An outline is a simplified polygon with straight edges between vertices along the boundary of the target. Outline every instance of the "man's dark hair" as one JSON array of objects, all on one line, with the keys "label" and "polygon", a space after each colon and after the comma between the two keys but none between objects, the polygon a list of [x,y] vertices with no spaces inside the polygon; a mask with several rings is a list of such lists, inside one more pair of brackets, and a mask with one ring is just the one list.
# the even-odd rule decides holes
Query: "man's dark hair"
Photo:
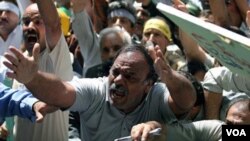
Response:
[{"label": "man's dark hair", "polygon": [[188,72],[192,74],[193,75],[195,75],[197,72],[202,71],[206,73],[207,71],[207,69],[203,62],[202,62],[198,60],[194,59],[189,61],[188,60],[187,66]]},{"label": "man's dark hair", "polygon": [[147,77],[148,80],[152,80],[153,82],[153,83],[157,81],[158,77],[158,76],[155,71],[154,66],[154,62],[150,55],[148,53],[144,46],[140,44],[129,44],[129,45],[122,47],[121,50],[118,51],[114,59],[114,60],[121,54],[129,52],[137,52],[137,51],[141,53],[144,57],[149,66],[149,73]]}]

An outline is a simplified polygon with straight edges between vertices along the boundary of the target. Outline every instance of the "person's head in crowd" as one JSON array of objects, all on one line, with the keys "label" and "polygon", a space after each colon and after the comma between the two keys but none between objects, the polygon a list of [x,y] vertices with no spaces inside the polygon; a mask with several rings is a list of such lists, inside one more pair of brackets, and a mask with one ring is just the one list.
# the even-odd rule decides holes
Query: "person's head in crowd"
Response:
[{"label": "person's head in crowd", "polygon": [[192,74],[198,81],[202,81],[203,80],[205,75],[207,71],[207,69],[205,65],[201,61],[197,60],[193,60],[195,59],[188,61],[187,64],[187,68],[188,72]]},{"label": "person's head in crowd", "polygon": [[244,125],[249,125],[250,123],[250,99],[248,98],[244,98],[246,99],[242,99],[237,101],[230,105],[230,106],[227,112],[226,119],[226,123],[228,124],[239,125],[246,124]]},{"label": "person's head in crowd", "polygon": [[135,25],[135,29],[134,32],[140,40],[142,39],[143,29],[143,27],[145,23],[150,17],[150,13],[139,4],[134,4],[134,5],[136,9],[136,14],[137,20]]},{"label": "person's head in crowd", "polygon": [[9,35],[16,27],[19,24],[20,20],[20,14],[19,9],[14,3],[7,1],[0,1],[0,36],[3,40],[7,40],[7,39]]},{"label": "person's head in crowd", "polygon": [[165,54],[167,50],[167,46],[171,44],[172,40],[171,33],[169,26],[163,18],[159,17],[153,17],[146,21],[145,25],[144,26],[143,32],[142,43],[146,43],[146,42],[150,41],[155,45],[159,45],[160,48],[163,54]]},{"label": "person's head in crowd", "polygon": [[146,96],[152,86],[157,79],[157,74],[155,73],[153,61],[146,50],[143,46],[132,44],[128,44],[130,45],[124,47],[120,50],[115,58],[114,64],[112,66],[110,70],[109,76],[110,84],[110,97],[114,106],[123,112],[128,113],[134,110],[143,100]]},{"label": "person's head in crowd", "polygon": [[109,3],[108,13],[107,15],[108,25],[109,27],[114,26],[120,26],[127,30],[130,34],[131,36],[134,32],[134,27],[136,23],[136,18],[135,9],[132,4],[125,0],[120,0],[118,1],[113,1]]},{"label": "person's head in crowd", "polygon": [[45,26],[43,21],[40,15],[37,4],[35,3],[34,3],[30,5],[25,9],[22,19],[24,41],[24,45],[29,53],[30,54],[32,54],[32,50],[35,43],[38,42],[40,45],[40,51],[42,51],[46,48],[45,37]]},{"label": "person's head in crowd", "polygon": [[125,30],[122,28],[118,26],[113,26],[115,27],[109,27],[102,30],[99,35],[99,41],[101,52],[101,57],[103,62],[109,61],[113,60],[113,59],[118,51],[119,50],[124,46],[131,44],[131,37],[129,33]]}]

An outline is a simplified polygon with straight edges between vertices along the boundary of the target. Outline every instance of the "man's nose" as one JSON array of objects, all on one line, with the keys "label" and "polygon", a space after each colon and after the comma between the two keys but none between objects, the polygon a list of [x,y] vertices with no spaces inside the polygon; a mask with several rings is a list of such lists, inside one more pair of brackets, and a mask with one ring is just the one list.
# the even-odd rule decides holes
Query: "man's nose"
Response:
[{"label": "man's nose", "polygon": [[3,17],[6,18],[7,16],[7,11],[0,11],[0,15],[2,19]]},{"label": "man's nose", "polygon": [[118,20],[117,18],[114,24],[116,26],[120,26],[121,28],[121,21],[118,17]]},{"label": "man's nose", "polygon": [[116,51],[115,51],[111,49],[109,52],[109,59],[113,59],[115,57]]},{"label": "man's nose", "polygon": [[30,21],[30,24],[29,22],[28,27],[34,27],[35,25],[36,24],[32,21]]}]

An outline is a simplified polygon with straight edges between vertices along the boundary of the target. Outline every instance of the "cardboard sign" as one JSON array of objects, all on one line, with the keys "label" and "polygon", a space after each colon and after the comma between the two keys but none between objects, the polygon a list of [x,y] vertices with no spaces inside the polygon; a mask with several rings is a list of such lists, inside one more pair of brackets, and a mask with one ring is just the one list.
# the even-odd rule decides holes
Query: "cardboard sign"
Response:
[{"label": "cardboard sign", "polygon": [[197,43],[218,60],[219,60],[221,64],[229,68],[233,72],[245,75],[246,76],[250,76],[250,39],[213,24],[204,21],[200,19],[169,6],[161,3],[156,6],[160,11],[177,25],[185,32],[191,36]]}]

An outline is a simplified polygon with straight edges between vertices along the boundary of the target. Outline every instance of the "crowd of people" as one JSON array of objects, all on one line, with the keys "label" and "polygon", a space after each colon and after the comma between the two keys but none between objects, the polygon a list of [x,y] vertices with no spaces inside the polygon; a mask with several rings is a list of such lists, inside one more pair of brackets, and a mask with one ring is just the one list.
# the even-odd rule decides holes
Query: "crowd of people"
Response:
[{"label": "crowd of people", "polygon": [[[232,71],[220,62],[173,22],[157,9],[156,5],[161,2],[193,16],[249,38],[250,20],[250,1],[246,0],[16,0],[0,0],[0,7],[0,141],[98,141],[105,140],[110,141],[127,136],[131,136],[132,140],[181,141],[218,141],[222,139],[222,125],[250,125],[250,79],[245,75]],[[161,129],[160,134],[152,137],[151,132],[157,128]]]}]

